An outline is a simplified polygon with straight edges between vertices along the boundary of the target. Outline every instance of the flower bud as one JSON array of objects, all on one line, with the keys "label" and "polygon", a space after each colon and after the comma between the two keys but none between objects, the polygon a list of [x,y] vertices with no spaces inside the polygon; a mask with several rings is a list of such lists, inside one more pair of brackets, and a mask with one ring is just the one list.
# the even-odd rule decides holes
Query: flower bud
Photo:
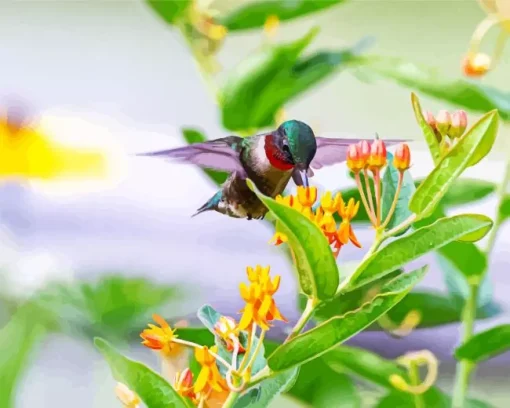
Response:
[{"label": "flower bud", "polygon": [[441,110],[438,114],[436,118],[436,125],[437,129],[443,136],[447,135],[451,125],[451,116],[449,112],[445,110]]},{"label": "flower bud", "polygon": [[370,152],[369,163],[369,167],[372,169],[383,168],[386,164],[387,156],[387,152],[385,144],[382,140],[378,139],[372,143]]},{"label": "flower bud", "polygon": [[123,383],[117,383],[115,391],[117,397],[123,405],[127,408],[138,408],[141,402],[138,396],[132,391]]},{"label": "flower bud", "polygon": [[363,140],[359,142],[359,146],[361,157],[361,159],[366,163],[364,164],[368,163],[368,160],[370,156],[370,146],[367,140]]},{"label": "flower bud", "polygon": [[462,110],[458,110],[452,114],[451,119],[451,126],[449,132],[448,130],[448,134],[452,139],[457,138],[463,135],[465,130],[467,126],[467,116],[466,112]]},{"label": "flower bud", "polygon": [[362,157],[362,153],[359,145],[355,144],[351,144],[348,148],[347,153],[347,165],[349,169],[355,173],[357,173],[365,167],[366,161]]},{"label": "flower bud", "polygon": [[470,53],[464,59],[462,63],[462,69],[465,76],[472,77],[480,77],[485,75],[490,69],[491,63],[492,63],[491,59],[487,54],[481,53],[474,54]]},{"label": "flower bud", "polygon": [[399,171],[403,171],[407,170],[410,166],[410,162],[411,156],[409,146],[406,144],[400,144],[395,151],[393,162],[394,167]]}]

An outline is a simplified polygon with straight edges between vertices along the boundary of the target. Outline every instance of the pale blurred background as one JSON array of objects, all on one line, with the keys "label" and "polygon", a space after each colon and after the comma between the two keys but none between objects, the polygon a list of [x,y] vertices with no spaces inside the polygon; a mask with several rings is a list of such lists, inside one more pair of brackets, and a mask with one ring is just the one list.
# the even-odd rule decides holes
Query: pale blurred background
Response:
[{"label": "pale blurred background", "polygon": [[[54,277],[89,279],[106,271],[119,271],[126,275],[150,277],[158,282],[196,284],[201,288],[200,302],[211,303],[224,313],[234,313],[239,309],[238,282],[244,279],[245,265],[269,264],[284,277],[279,297],[283,312],[296,319],[295,281],[283,253],[267,244],[273,232],[264,224],[230,219],[209,213],[193,219],[189,216],[213,194],[215,188],[197,169],[143,158],[129,158],[123,180],[117,185],[89,191],[37,187],[3,186],[0,192],[0,216],[17,248],[13,254],[33,261],[14,262],[19,268],[13,284],[19,291],[28,290],[39,282]],[[210,98],[183,40],[140,2],[122,0],[44,1],[3,0],[0,4],[0,97],[14,95],[26,100],[54,131],[64,136],[68,131],[85,139],[98,137],[131,153],[176,146],[183,143],[179,129],[184,126],[201,127],[210,139],[225,136],[216,106]],[[475,0],[430,1],[426,0],[406,1],[358,0],[282,25],[274,41],[294,39],[316,24],[322,29],[311,48],[336,49],[354,44],[367,34],[377,39],[372,53],[402,57],[412,62],[441,67],[447,75],[459,75],[461,60],[476,25],[485,17]],[[410,108],[410,91],[388,82],[364,83],[344,71],[286,107],[287,116],[309,122],[319,134],[371,137],[376,130],[383,137],[419,139],[413,146],[413,176],[423,175],[432,167]],[[89,344],[62,336],[51,336],[41,346],[34,363],[23,380],[16,407],[120,407],[113,394],[114,381],[101,357]],[[456,324],[436,329],[418,331],[400,341],[381,333],[364,333],[351,342],[394,358],[408,350],[430,348],[442,359],[440,384],[450,391],[454,367],[450,354],[459,339]],[[510,355],[482,364],[473,383],[473,395],[504,408],[509,404]],[[495,282],[495,298],[509,309],[510,225],[502,227],[491,271]],[[219,56],[226,71],[261,44],[263,36],[259,30],[230,36]],[[465,174],[497,182],[508,154],[510,131],[507,126],[501,133],[491,158]],[[319,173],[315,181],[328,190],[347,185],[344,167],[338,166]],[[486,83],[510,92],[510,50],[497,70],[485,78]],[[443,290],[442,277],[433,267],[423,285]],[[486,200],[471,209],[493,215],[495,200]],[[360,259],[363,254],[354,248],[345,248],[339,260]],[[434,112],[442,108],[452,108],[423,96],[421,103]],[[490,327],[497,321],[509,321],[510,311],[501,316],[476,327]],[[139,350],[133,355],[150,362],[156,362],[146,350]],[[219,1],[214,6],[224,10],[242,1]],[[369,231],[359,233],[365,247],[372,239]],[[281,399],[274,406],[285,406]],[[477,115],[470,115],[471,124]]]}]

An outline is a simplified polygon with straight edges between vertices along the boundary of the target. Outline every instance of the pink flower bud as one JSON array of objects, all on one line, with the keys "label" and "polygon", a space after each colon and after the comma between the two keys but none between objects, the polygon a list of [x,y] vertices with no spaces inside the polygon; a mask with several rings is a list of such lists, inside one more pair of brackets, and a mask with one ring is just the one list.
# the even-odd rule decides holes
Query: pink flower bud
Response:
[{"label": "pink flower bud", "polygon": [[352,144],[348,146],[347,155],[347,165],[350,170],[356,173],[363,169],[366,164],[366,160],[363,160],[361,149],[359,144]]},{"label": "pink flower bud", "polygon": [[401,171],[407,170],[410,166],[411,155],[409,146],[406,144],[401,144],[397,146],[395,151],[393,163],[395,168]]},{"label": "pink flower bud", "polygon": [[359,146],[361,158],[365,163],[367,163],[370,156],[370,145],[367,140],[363,140],[359,142]]},{"label": "pink flower bud", "polygon": [[381,168],[386,165],[387,156],[387,152],[386,147],[383,141],[378,139],[372,143],[371,148],[369,162],[369,167],[374,168]]},{"label": "pink flower bud", "polygon": [[447,135],[451,125],[451,116],[449,112],[445,110],[441,110],[436,117],[436,125],[437,129],[443,136]]},{"label": "pink flower bud", "polygon": [[447,134],[452,138],[457,138],[463,135],[465,130],[467,126],[467,115],[465,111],[460,110],[453,113],[451,119],[451,126]]},{"label": "pink flower bud", "polygon": [[432,129],[435,129],[436,127],[436,120],[432,112],[428,111],[423,111],[423,115],[426,121]]}]

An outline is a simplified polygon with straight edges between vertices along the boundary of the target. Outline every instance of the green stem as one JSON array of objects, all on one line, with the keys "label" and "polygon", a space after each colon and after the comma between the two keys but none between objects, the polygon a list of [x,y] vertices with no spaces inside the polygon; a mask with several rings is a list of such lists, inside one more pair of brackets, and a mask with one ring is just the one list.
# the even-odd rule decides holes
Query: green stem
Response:
[{"label": "green stem", "polygon": [[263,344],[266,332],[265,330],[262,330],[259,339],[258,343],[253,353],[250,358],[248,363],[245,368],[243,374],[251,367],[255,360]]},{"label": "green stem", "polygon": [[[409,371],[409,375],[411,383],[411,385],[415,386],[419,386],[420,382],[419,369],[419,367],[417,363],[413,361],[410,362]],[[421,394],[416,393],[414,396],[415,408],[425,408],[423,398]]]},{"label": "green stem", "polygon": [[404,173],[403,171],[399,171],[399,176],[398,183],[394,198],[390,209],[385,220],[384,221],[381,227],[384,230],[390,221],[395,211],[398,201],[403,182],[403,177]]},{"label": "green stem", "polygon": [[[470,292],[468,297],[464,306],[462,317],[463,329],[462,344],[468,341],[473,335],[474,323],[476,318],[477,302],[479,287],[488,272],[488,265],[482,275],[477,279],[469,282]],[[461,360],[458,364],[453,399],[452,404],[453,408],[463,408],[465,401],[471,374],[476,368],[476,364],[466,360]],[[489,236],[486,251],[487,259],[491,255],[495,244],[499,228],[501,224],[502,220],[500,216],[501,208],[507,193],[508,184],[510,183],[510,159],[506,165],[505,173],[498,190],[498,198],[497,213],[494,224]]]},{"label": "green stem", "polygon": [[240,395],[240,393],[238,392],[231,391],[228,396],[223,405],[222,408],[229,408],[233,407]]},{"label": "green stem", "polygon": [[[475,367],[470,361],[462,360],[457,365],[455,387],[452,404],[453,408],[463,408],[471,373]],[[476,317],[476,312],[478,292],[478,282],[470,285],[470,293],[464,307],[462,315],[463,323],[463,328],[462,345],[471,338],[473,334],[474,324]]]},{"label": "green stem", "polygon": [[314,312],[317,305],[317,301],[313,298],[309,298],[307,302],[304,310],[301,316],[289,335],[285,341],[287,342],[298,335],[302,330],[312,316]]}]

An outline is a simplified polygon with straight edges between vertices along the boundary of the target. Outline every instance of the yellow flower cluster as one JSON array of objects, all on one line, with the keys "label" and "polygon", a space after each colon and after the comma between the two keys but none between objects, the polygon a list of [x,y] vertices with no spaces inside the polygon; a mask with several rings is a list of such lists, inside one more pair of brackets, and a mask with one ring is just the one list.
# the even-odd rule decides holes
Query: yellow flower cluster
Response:
[{"label": "yellow flower cluster", "polygon": [[[351,198],[346,205],[339,192],[335,195],[328,191],[324,194],[320,201],[320,206],[314,211],[312,207],[317,200],[317,188],[299,186],[297,190],[297,196],[291,195],[285,197],[277,196],[276,201],[294,209],[298,211],[305,216],[321,229],[328,241],[333,247],[333,254],[337,257],[342,246],[350,242],[356,246],[361,247],[354,233],[351,222],[358,212],[360,203]],[[281,232],[277,231],[272,240],[277,245],[288,241],[287,236]],[[334,217],[335,213],[339,214],[342,220],[338,227]]]},{"label": "yellow flower cluster", "polygon": [[244,330],[251,327],[255,323],[263,330],[269,330],[271,321],[276,320],[287,322],[286,318],[282,316],[274,301],[273,296],[279,288],[280,282],[280,276],[275,276],[272,281],[269,274],[270,266],[263,268],[257,264],[255,269],[248,267],[247,272],[249,282],[249,286],[244,283],[240,283],[240,289],[241,295],[246,303],[238,328],[240,330]]}]

